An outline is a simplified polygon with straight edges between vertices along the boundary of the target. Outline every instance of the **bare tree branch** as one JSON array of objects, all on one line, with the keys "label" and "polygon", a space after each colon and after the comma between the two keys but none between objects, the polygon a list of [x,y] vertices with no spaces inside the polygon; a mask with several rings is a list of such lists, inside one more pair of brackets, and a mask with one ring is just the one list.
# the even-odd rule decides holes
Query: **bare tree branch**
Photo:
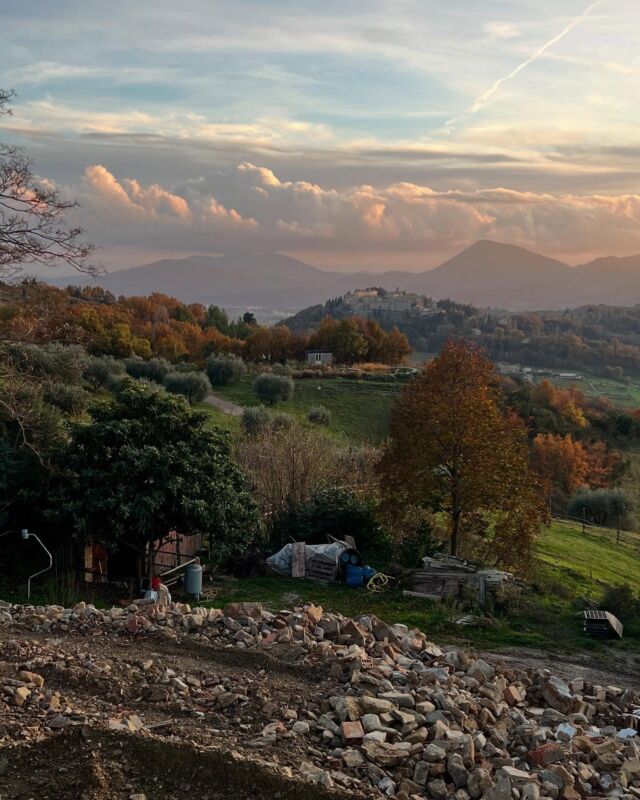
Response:
[{"label": "bare tree branch", "polygon": [[[32,172],[31,162],[20,148],[0,142],[0,279],[9,280],[22,272],[26,264],[35,263],[52,266],[66,264],[83,273],[96,274],[101,270],[89,260],[96,247],[84,238],[82,228],[67,226],[65,219],[66,212],[78,206],[76,201],[63,198],[56,189],[39,182]],[[8,103],[14,95],[13,91],[0,90],[0,116],[12,113]]]}]

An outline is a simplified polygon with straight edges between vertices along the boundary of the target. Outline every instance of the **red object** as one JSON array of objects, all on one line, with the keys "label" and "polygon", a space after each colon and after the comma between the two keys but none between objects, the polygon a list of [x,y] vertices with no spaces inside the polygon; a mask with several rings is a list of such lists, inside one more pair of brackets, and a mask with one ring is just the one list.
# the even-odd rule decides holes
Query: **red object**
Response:
[{"label": "red object", "polygon": [[161,585],[161,581],[160,577],[156,576],[155,575],[152,579],[151,583],[151,587],[153,591],[157,591]]}]

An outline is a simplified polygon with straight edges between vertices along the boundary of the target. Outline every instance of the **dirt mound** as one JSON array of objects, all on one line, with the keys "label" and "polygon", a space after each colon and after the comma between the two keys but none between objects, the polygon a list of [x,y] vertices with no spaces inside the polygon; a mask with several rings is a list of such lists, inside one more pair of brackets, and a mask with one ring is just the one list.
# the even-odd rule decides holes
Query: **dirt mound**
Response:
[{"label": "dirt mound", "polygon": [[186,743],[169,742],[100,730],[76,729],[39,743],[18,745],[4,750],[2,756],[8,763],[6,774],[0,781],[2,796],[14,800],[117,800],[143,795],[149,800],[173,800],[177,797],[188,797],[200,800],[309,800],[338,800],[340,793],[302,783],[294,777],[279,773],[255,758],[248,761],[246,757],[222,748],[205,750]]}]

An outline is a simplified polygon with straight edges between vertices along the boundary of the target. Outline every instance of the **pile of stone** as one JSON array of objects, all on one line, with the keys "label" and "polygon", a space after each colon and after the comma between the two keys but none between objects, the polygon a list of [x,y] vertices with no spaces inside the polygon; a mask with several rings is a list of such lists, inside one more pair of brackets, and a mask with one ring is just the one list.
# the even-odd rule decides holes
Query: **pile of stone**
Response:
[{"label": "pile of stone", "polygon": [[[375,788],[388,797],[485,800],[579,800],[584,797],[640,797],[640,697],[632,690],[575,680],[567,683],[543,669],[523,669],[486,661],[459,649],[444,650],[429,641],[424,634],[401,625],[388,625],[372,615],[351,619],[308,605],[274,614],[255,603],[234,604],[222,609],[196,608],[178,603],[167,609],[136,602],[128,607],[104,611],[82,603],[70,610],[59,607],[12,607],[3,612],[0,623],[44,630],[195,639],[207,644],[239,649],[264,648],[276,656],[286,650],[288,659],[323,671],[329,681],[313,700],[296,706],[269,704],[258,687],[243,685],[242,678],[222,681],[142,666],[145,698],[151,702],[177,702],[202,714],[231,715],[247,730],[246,745],[265,753],[283,743],[296,742],[302,750],[300,774],[327,787]],[[35,670],[0,679],[4,701],[19,707],[43,690]],[[240,710],[258,705],[261,713],[250,716],[253,726],[241,721]],[[109,722],[129,730],[140,728],[140,721],[128,718]]]}]

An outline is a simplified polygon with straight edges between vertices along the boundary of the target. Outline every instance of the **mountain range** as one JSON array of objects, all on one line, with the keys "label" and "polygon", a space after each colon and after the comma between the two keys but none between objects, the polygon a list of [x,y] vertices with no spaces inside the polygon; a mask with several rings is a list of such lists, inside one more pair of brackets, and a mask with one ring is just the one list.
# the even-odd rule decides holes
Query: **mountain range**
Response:
[{"label": "mountain range", "polygon": [[214,303],[227,308],[248,307],[295,309],[323,302],[357,288],[372,286],[404,290],[430,296],[435,299],[449,298],[456,301],[514,310],[554,309],[592,304],[633,305],[640,302],[640,256],[598,258],[580,266],[572,267],[561,261],[518,247],[482,239],[437,267],[423,272],[391,271],[382,273],[325,271],[299,260],[277,253],[254,255],[193,256],[185,259],[167,259],[93,278],[82,276],[59,278],[49,281],[61,287],[69,284],[100,285],[118,295],[145,295],[156,292],[172,295],[186,302]]}]

